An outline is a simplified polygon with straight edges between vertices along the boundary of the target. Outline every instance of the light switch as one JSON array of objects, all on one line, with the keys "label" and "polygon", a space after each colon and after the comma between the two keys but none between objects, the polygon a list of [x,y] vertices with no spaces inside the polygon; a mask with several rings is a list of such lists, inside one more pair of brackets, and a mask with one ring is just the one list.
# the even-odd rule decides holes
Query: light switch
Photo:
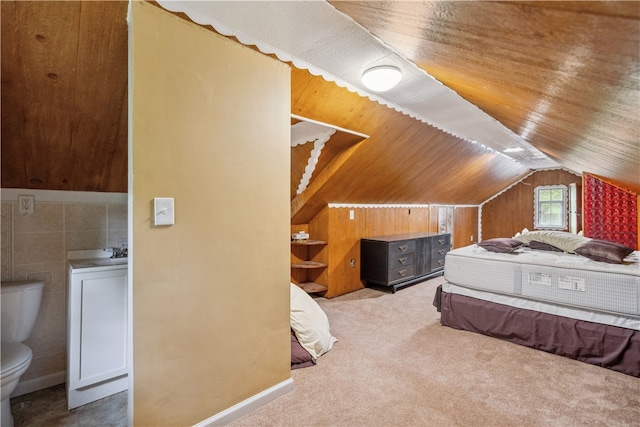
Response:
[{"label": "light switch", "polygon": [[354,214],[354,210],[349,210],[349,218],[350,220],[354,220],[355,216]]},{"label": "light switch", "polygon": [[174,217],[174,198],[154,198],[154,225],[171,225],[175,224]]}]

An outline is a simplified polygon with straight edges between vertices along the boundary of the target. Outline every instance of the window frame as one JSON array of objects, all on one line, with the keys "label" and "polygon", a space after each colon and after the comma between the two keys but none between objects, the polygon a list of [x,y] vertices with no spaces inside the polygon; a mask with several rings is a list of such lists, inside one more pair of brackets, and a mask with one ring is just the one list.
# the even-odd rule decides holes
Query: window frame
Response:
[{"label": "window frame", "polygon": [[[534,228],[542,230],[566,230],[568,226],[568,195],[569,197],[568,188],[566,185],[544,185],[535,187],[534,192]],[[549,225],[540,223],[541,219],[541,208],[542,204],[557,205],[561,205],[562,217],[562,224],[553,224]],[[562,201],[544,200],[540,200],[540,191],[551,191],[554,190],[562,190]]]}]

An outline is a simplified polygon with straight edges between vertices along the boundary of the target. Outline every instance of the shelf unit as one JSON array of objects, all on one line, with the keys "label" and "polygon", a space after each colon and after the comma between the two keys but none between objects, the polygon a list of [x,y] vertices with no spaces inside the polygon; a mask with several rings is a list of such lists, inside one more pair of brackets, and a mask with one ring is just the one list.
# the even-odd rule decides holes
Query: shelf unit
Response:
[{"label": "shelf unit", "polygon": [[321,283],[323,274],[328,265],[322,261],[322,250],[327,244],[327,242],[318,240],[305,240],[301,241],[291,241],[292,253],[292,261],[291,265],[292,275],[292,281],[297,282],[298,286],[308,293],[323,293],[327,291],[327,286]]}]

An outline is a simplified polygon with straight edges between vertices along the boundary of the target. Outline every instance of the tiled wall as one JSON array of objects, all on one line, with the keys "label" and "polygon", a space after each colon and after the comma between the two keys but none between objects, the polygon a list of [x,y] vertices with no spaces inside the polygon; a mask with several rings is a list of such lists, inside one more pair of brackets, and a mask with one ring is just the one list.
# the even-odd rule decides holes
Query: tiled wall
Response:
[{"label": "tiled wall", "polygon": [[[25,343],[33,350],[33,358],[30,369],[24,374],[14,396],[64,382],[66,359],[66,321],[67,251],[104,248],[120,245],[127,242],[127,212],[126,195],[87,193],[86,197],[80,192],[39,192],[36,196],[34,214],[20,214],[18,208],[16,190],[3,190],[1,209],[1,277],[3,282],[36,279],[44,281],[45,286],[38,319],[31,337]],[[22,190],[22,194],[33,194],[34,190]]]}]

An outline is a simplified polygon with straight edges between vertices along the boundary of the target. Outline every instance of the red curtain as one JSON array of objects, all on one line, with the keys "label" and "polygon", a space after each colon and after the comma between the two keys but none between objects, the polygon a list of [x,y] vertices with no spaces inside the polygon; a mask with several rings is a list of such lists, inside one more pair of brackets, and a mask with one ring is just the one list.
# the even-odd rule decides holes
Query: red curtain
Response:
[{"label": "red curtain", "polygon": [[638,195],[610,184],[592,175],[583,173],[583,202],[584,206],[583,213],[583,231],[585,236],[615,242],[638,250]]}]

